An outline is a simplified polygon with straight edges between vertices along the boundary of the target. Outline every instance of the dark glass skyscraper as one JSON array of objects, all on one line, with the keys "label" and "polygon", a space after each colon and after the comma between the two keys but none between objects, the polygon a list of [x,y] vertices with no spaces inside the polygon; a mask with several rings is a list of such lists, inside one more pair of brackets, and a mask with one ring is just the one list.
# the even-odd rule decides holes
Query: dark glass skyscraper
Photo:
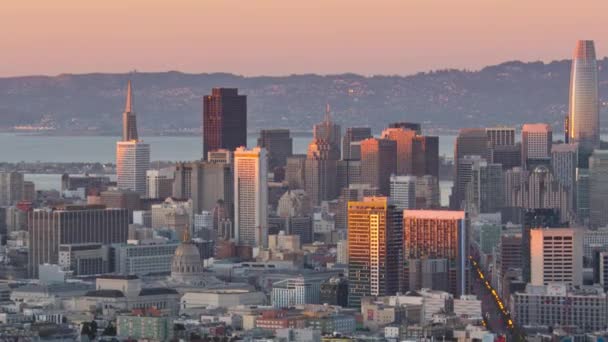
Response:
[{"label": "dark glass skyscraper", "polygon": [[234,150],[240,146],[246,146],[247,134],[247,110],[246,95],[238,95],[238,90],[234,88],[214,88],[211,95],[204,96],[203,123],[203,158],[207,159],[207,152],[222,148],[230,150]]},{"label": "dark glass skyscraper", "polygon": [[257,145],[267,149],[269,156],[268,166],[270,171],[274,170],[275,167],[281,167],[286,165],[287,158],[292,155],[292,146],[293,144],[289,129],[261,129],[257,143]]}]

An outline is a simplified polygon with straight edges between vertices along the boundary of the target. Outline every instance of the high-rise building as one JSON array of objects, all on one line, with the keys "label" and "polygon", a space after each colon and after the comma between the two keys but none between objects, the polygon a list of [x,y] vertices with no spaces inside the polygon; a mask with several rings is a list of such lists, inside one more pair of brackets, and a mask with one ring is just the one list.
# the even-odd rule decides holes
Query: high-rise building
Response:
[{"label": "high-rise building", "polygon": [[327,142],[330,146],[332,150],[332,154],[336,155],[338,157],[335,159],[340,159],[341,154],[340,147],[342,142],[341,135],[341,126],[333,122],[331,118],[331,114],[329,104],[327,104],[325,116],[324,121],[313,126],[313,140],[323,140]]},{"label": "high-rise building", "polygon": [[358,158],[354,158],[351,154],[351,143],[356,142],[372,137],[371,128],[367,127],[348,127],[342,140],[342,159],[347,160],[360,159]]},{"label": "high-rise building", "polygon": [[304,172],[305,179],[304,186],[307,194],[308,194],[312,204],[316,206],[320,205],[324,201],[336,199],[338,193],[337,182],[337,164],[339,156],[338,152],[327,140],[319,139],[315,139],[309,144]]},{"label": "high-rise building", "polygon": [[426,136],[418,135],[414,137],[412,147],[412,174],[418,177],[426,175],[431,175],[435,177],[439,177],[439,137],[435,136]]},{"label": "high-rise building", "polygon": [[106,244],[126,242],[128,236],[129,214],[127,209],[107,209],[102,206],[66,206],[58,209],[37,209],[29,213],[29,238],[28,271],[31,277],[37,277],[39,265],[46,263],[57,264],[59,255],[59,245],[66,244],[101,243]]},{"label": "high-rise building", "polygon": [[449,289],[451,293],[458,295],[466,294],[468,286],[467,278],[469,235],[468,221],[464,211],[418,210],[403,210],[403,245],[404,260],[431,259],[447,259],[449,268]]},{"label": "high-rise building", "polygon": [[434,176],[428,175],[422,176],[416,176],[416,187],[415,191],[416,195],[416,209],[436,209],[441,206],[440,199],[440,191],[438,178]]},{"label": "high-rise building", "polygon": [[348,188],[352,184],[361,184],[361,160],[339,160],[337,164],[337,185],[338,189]]},{"label": "high-rise building", "polygon": [[504,206],[504,182],[502,166],[498,164],[487,163],[484,159],[473,159],[471,166],[471,176],[465,188],[465,207],[468,214],[475,215],[486,213],[492,213],[499,212]]},{"label": "high-rise building", "polygon": [[257,145],[264,148],[268,151],[268,162],[269,170],[272,171],[276,167],[282,167],[286,165],[287,158],[292,155],[292,147],[293,143],[289,129],[262,129],[259,134]]},{"label": "high-rise building", "polygon": [[562,226],[558,209],[546,209],[538,208],[536,209],[528,209],[524,210],[523,217],[521,245],[520,244],[522,259],[522,277],[525,282],[530,282],[531,276],[531,237],[530,230],[538,228],[557,228]]},{"label": "high-rise building", "polygon": [[589,223],[591,227],[602,227],[608,224],[608,150],[594,150],[589,160],[589,186],[588,190],[589,202]]},{"label": "high-rise building", "polygon": [[286,181],[290,189],[304,189],[305,185],[305,171],[307,155],[302,154],[292,155],[286,159],[285,181]]},{"label": "high-rise building", "polygon": [[401,176],[391,175],[390,180],[390,198],[393,202],[397,210],[412,209],[416,209],[416,176]]},{"label": "high-rise building", "polygon": [[146,173],[146,197],[149,198],[165,199],[166,198],[172,196],[173,184],[174,168],[165,168],[158,170],[148,170]]},{"label": "high-rise building", "polygon": [[[464,209],[465,205],[466,195],[468,184],[472,181],[473,175],[474,165],[478,164],[482,164],[487,165],[487,160],[479,155],[465,155],[455,162],[457,166],[458,172],[458,176],[454,185],[450,204],[455,208]],[[454,192],[457,189],[462,189],[462,197],[459,203],[451,203],[456,200]]]},{"label": "high-rise building", "polygon": [[486,132],[490,141],[491,147],[502,146],[510,146],[515,145],[515,127],[493,127],[491,128],[486,128]]},{"label": "high-rise building", "polygon": [[413,141],[416,135],[415,131],[399,128],[387,128],[382,132],[381,139],[393,140],[396,144],[396,175],[409,175],[413,174]]},{"label": "high-rise building", "polygon": [[464,199],[467,180],[469,175],[464,173],[465,169],[470,169],[465,165],[461,165],[460,162],[466,155],[476,155],[488,161],[490,156],[490,142],[485,129],[467,128],[469,129],[461,129],[456,139],[454,150],[454,159],[455,167],[454,184],[450,200],[450,208],[455,209],[460,209]]},{"label": "high-rise building", "polygon": [[586,225],[589,219],[590,203],[590,184],[589,169],[576,168],[576,213],[577,221]]},{"label": "high-rise building", "polygon": [[402,212],[391,205],[386,197],[368,197],[361,201],[348,202],[348,249],[349,307],[359,307],[363,296],[379,296],[394,295],[400,289],[400,271],[402,247]]},{"label": "high-rise building", "polygon": [[361,182],[368,184],[379,189],[381,194],[386,195],[390,194],[390,176],[396,173],[397,161],[396,163],[397,149],[397,145],[394,140],[370,138],[365,140],[361,141]]},{"label": "high-rise building", "polygon": [[576,169],[578,165],[578,144],[574,143],[575,144],[553,144],[551,152],[551,164],[553,172],[557,180],[563,185],[568,188],[571,198],[571,207],[574,208],[576,201]]},{"label": "high-rise building", "polygon": [[378,189],[366,184],[350,184],[349,187],[342,188],[337,201],[337,211],[335,217],[335,229],[339,231],[344,231],[347,229],[348,219],[348,203],[351,201],[360,201],[367,197],[378,196],[379,194]]},{"label": "high-rise building", "polygon": [[23,199],[24,178],[22,173],[14,172],[2,172],[0,175],[0,206],[10,206],[15,204]]},{"label": "high-rise building", "polygon": [[203,103],[203,158],[208,158],[208,152],[220,149],[226,149],[232,151],[238,147],[247,145],[247,99],[245,95],[239,95],[237,89],[229,88],[213,88],[211,95],[204,96]]},{"label": "high-rise building", "polygon": [[542,160],[551,158],[552,139],[552,129],[550,125],[543,123],[537,123],[535,124],[524,124],[522,128],[522,163],[526,165],[532,160]]},{"label": "high-rise building", "polygon": [[239,244],[257,247],[267,245],[268,216],[267,209],[268,211],[267,153],[265,149],[258,147],[248,150],[243,147],[238,147],[234,154],[234,188],[235,226],[234,224],[236,238]]},{"label": "high-rise building", "polygon": [[175,167],[175,173],[173,183],[173,197],[181,199],[192,199],[193,212],[198,213],[202,211],[212,211],[219,199],[223,201],[227,210],[228,218],[232,217],[233,199],[234,192],[233,188],[234,184],[233,177],[233,165],[229,163],[224,163],[219,161],[215,162],[209,161],[198,161],[183,163],[177,163]]},{"label": "high-rise building", "polygon": [[500,145],[492,147],[492,162],[497,164],[501,164],[504,170],[509,170],[515,167],[520,167],[522,162],[521,151],[521,144],[519,142],[513,145]]},{"label": "high-rise building", "polygon": [[125,110],[123,114],[123,135],[122,140],[117,142],[116,149],[116,165],[117,185],[119,189],[134,191],[142,195],[146,195],[146,173],[150,165],[150,146],[137,138],[136,117],[133,108],[133,99],[131,83],[130,80],[128,84]]},{"label": "high-rise building", "polygon": [[576,228],[538,228],[530,230],[531,280],[531,285],[548,285],[552,283],[566,283],[564,284],[579,286],[583,284],[583,231]]},{"label": "high-rise building", "polygon": [[569,104],[568,123],[567,122],[569,142],[574,143],[578,142],[582,150],[590,151],[599,147],[600,143],[599,128],[600,128],[599,115],[598,78],[598,70],[595,51],[594,42],[590,40],[578,40],[575,50],[572,63],[571,72]]}]

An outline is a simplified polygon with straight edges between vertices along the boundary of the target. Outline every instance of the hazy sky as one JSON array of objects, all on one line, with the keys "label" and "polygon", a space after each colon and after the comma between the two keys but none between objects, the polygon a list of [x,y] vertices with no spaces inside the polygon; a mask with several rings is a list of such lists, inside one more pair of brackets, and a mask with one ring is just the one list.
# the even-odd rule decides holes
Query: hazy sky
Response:
[{"label": "hazy sky", "polygon": [[321,73],[404,74],[448,67],[473,69],[513,59],[546,61],[570,58],[577,39],[595,39],[598,57],[608,54],[608,0],[212,0],[2,0],[0,11],[0,76],[69,73],[179,70],[186,72],[231,72],[249,75],[277,75],[308,72]]}]

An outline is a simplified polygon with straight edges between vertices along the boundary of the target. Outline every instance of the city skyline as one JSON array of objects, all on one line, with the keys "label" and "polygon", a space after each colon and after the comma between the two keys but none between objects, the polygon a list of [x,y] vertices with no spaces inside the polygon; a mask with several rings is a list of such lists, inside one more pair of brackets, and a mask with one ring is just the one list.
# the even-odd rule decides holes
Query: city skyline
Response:
[{"label": "city skyline", "polygon": [[[97,4],[68,0],[54,1],[53,5],[43,6],[31,0],[6,3],[0,18],[6,27],[1,35],[5,62],[0,68],[0,77],[35,74],[52,75],[66,73],[178,70],[186,72],[234,72],[246,75],[279,75],[309,73],[331,74],[345,72],[366,74],[412,74],[416,72],[450,68],[473,69],[510,60],[543,61],[571,58],[571,48],[562,42],[583,39],[595,39],[598,46],[608,46],[601,18],[608,8],[604,1],[596,0],[581,3],[540,1],[518,5],[510,1],[487,2],[480,0],[467,0],[453,3],[436,0],[407,2],[389,1],[370,7],[367,1],[333,1],[283,2],[274,0],[263,3],[226,1],[218,2],[180,1],[170,4],[163,1],[112,1]],[[45,34],[40,34],[34,26],[26,26],[28,22],[48,23],[54,18],[51,25],[45,25]],[[122,25],[108,25],[108,21],[130,23],[129,30]],[[219,47],[213,54],[206,53],[204,46]],[[115,51],[121,51],[121,58],[116,58]],[[194,42],[204,42],[199,49]],[[600,49],[598,56],[606,56]],[[212,30],[220,25],[223,30]]]}]

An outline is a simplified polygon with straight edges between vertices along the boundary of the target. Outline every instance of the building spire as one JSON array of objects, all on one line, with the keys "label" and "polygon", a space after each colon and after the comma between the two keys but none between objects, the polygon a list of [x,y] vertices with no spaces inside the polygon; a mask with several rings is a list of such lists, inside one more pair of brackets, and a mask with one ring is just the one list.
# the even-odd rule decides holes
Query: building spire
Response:
[{"label": "building spire", "polygon": [[123,128],[122,141],[129,141],[138,140],[137,126],[136,122],[136,118],[135,114],[133,110],[133,104],[132,85],[131,80],[128,81],[127,90],[125,108],[123,115]]},{"label": "building spire", "polygon": [[125,108],[125,112],[129,113],[133,112],[133,104],[132,87],[131,80],[128,80],[127,91]]}]

